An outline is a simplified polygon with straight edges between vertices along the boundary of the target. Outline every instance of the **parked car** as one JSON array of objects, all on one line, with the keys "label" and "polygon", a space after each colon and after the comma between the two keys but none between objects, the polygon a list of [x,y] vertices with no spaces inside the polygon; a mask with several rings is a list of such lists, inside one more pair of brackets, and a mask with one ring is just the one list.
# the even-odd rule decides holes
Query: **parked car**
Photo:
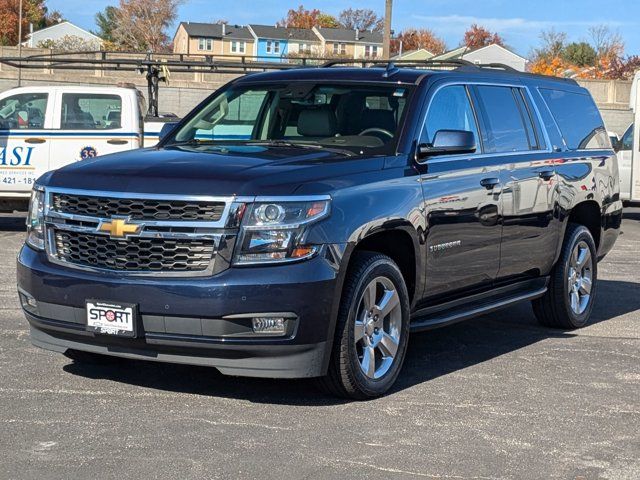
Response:
[{"label": "parked car", "polygon": [[256,74],[233,80],[194,110],[153,148],[93,158],[42,175],[34,188],[28,220],[28,237],[18,257],[18,291],[34,345],[62,353],[77,361],[95,361],[110,356],[211,366],[228,375],[288,378],[317,377],[324,388],[337,395],[364,400],[388,392],[400,374],[411,332],[447,325],[525,301],[532,301],[536,317],[543,325],[563,329],[581,328],[589,321],[597,288],[598,261],[610,251],[620,231],[622,211],[616,158],[592,96],[573,81],[471,66],[449,70],[396,68],[391,64],[384,68],[312,68]]},{"label": "parked car", "polygon": [[134,88],[63,86],[39,86],[11,89],[0,94],[0,211],[11,211],[18,209],[26,210],[28,200],[35,180],[44,173],[70,163],[121,151],[156,145],[160,131],[165,122],[175,122],[177,118],[170,115],[142,120],[146,109],[141,93]]}]

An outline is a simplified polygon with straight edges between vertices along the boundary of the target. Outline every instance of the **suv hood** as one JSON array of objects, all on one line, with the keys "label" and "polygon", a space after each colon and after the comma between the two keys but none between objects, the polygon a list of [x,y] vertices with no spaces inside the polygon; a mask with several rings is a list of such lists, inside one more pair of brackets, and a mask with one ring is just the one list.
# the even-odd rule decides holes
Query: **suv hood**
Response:
[{"label": "suv hood", "polygon": [[[161,149],[143,149],[124,152],[75,163],[44,175],[38,182],[46,186],[88,190],[168,194],[211,195],[219,196],[238,195],[281,195],[323,193],[332,189],[337,178],[384,168],[384,157],[353,157],[339,151],[282,146],[233,145],[210,147],[172,147]],[[339,185],[345,187],[344,177]]]}]

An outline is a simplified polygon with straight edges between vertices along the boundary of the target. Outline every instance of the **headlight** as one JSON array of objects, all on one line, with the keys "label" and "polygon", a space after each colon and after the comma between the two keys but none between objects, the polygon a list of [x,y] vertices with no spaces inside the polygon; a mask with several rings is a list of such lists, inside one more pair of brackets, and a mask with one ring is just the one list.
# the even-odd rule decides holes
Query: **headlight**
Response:
[{"label": "headlight", "polygon": [[35,186],[32,193],[27,221],[27,236],[26,243],[35,249],[44,250],[44,189],[41,187]]},{"label": "headlight", "polygon": [[304,259],[312,256],[318,251],[319,245],[305,245],[304,240],[305,228],[310,224],[328,216],[330,207],[330,200],[325,197],[310,197],[297,201],[258,201],[250,205],[245,213],[242,225],[234,262],[237,265],[261,263],[279,263]]}]

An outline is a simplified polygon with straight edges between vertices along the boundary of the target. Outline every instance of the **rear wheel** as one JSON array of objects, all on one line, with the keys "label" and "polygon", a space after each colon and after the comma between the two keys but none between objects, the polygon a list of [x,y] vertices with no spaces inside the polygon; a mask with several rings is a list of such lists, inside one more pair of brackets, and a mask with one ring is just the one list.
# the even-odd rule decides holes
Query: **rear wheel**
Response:
[{"label": "rear wheel", "polygon": [[321,381],[322,386],[331,393],[340,396],[357,399],[373,398],[384,394],[395,382],[405,357],[409,333],[409,300],[406,286],[398,266],[387,256],[370,252],[357,252],[350,268],[343,293],[328,373]]},{"label": "rear wheel", "polygon": [[588,322],[593,306],[596,291],[597,273],[597,264],[595,243],[589,230],[584,226],[572,223],[568,225],[560,258],[552,273],[548,290],[544,296],[533,301],[534,312],[539,322],[544,325],[557,328],[569,329],[580,328]]}]

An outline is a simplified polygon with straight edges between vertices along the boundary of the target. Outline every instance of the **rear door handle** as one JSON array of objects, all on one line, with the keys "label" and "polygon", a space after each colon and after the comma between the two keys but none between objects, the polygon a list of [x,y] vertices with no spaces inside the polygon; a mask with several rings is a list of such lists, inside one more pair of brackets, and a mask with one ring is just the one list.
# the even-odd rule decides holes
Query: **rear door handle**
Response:
[{"label": "rear door handle", "polygon": [[546,181],[548,181],[552,179],[555,175],[555,171],[553,170],[543,170],[538,173],[539,177]]},{"label": "rear door handle", "polygon": [[128,143],[128,140],[114,139],[111,139],[107,140],[107,143],[113,145],[123,145]]},{"label": "rear door handle", "polygon": [[493,177],[489,177],[491,178],[485,178],[480,181],[480,185],[487,189],[488,190],[490,190],[497,186],[500,182],[499,178]]},{"label": "rear door handle", "polygon": [[46,142],[46,139],[42,138],[27,138],[26,140],[25,138],[25,143],[32,144],[41,144]]}]

